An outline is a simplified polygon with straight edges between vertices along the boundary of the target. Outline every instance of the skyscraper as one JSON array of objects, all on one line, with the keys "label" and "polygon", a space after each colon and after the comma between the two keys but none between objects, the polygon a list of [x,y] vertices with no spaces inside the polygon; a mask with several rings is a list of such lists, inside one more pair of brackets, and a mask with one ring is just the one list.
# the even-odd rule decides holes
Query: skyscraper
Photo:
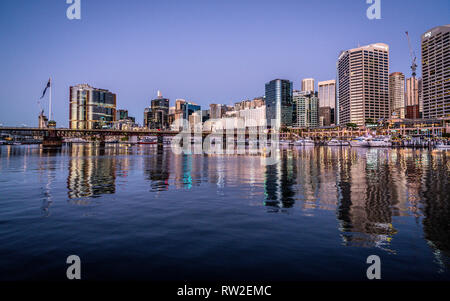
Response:
[{"label": "skyscraper", "polygon": [[382,43],[377,43],[348,50],[341,53],[338,59],[337,66],[337,123],[341,124],[354,123],[358,125],[364,125],[367,120],[377,121],[381,118],[389,118],[389,95],[388,91],[389,61],[389,46]]},{"label": "skyscraper", "polygon": [[403,73],[399,72],[394,72],[389,75],[389,93],[390,113],[391,117],[400,118],[405,118],[405,77]]},{"label": "skyscraper", "polygon": [[319,100],[317,92],[309,91],[293,91],[293,104],[294,102],[293,111],[294,109],[293,118],[293,127],[300,128],[311,128],[319,126]]},{"label": "skyscraper", "polygon": [[116,117],[116,94],[104,89],[93,88],[87,84],[79,84],[81,85],[71,86],[69,92],[70,105],[69,108],[69,125],[70,129],[99,129],[107,127],[112,127]]},{"label": "skyscraper", "polygon": [[419,110],[419,81],[416,77],[413,77],[406,79],[406,88],[405,95],[406,111],[405,118],[410,119],[416,119],[420,117]]},{"label": "skyscraper", "polygon": [[[268,127],[274,127],[279,128],[283,126],[292,126],[292,83],[288,80],[280,79],[276,79],[266,83],[265,87],[266,115],[267,123],[266,123]],[[272,120],[275,120],[275,124],[272,124]]]},{"label": "skyscraper", "polygon": [[302,87],[301,91],[305,92],[306,91],[315,91],[315,83],[313,78],[307,78],[302,80]]},{"label": "skyscraper", "polygon": [[450,73],[449,69],[450,63],[450,23],[449,25],[439,26],[431,29],[421,36],[422,61],[423,115],[424,118],[429,118],[450,117]]},{"label": "skyscraper", "polygon": [[328,126],[335,123],[335,119],[334,117],[335,113],[336,99],[336,80],[330,80],[326,81],[322,81],[318,83],[319,110],[319,119],[322,120],[321,125]]},{"label": "skyscraper", "polygon": [[169,126],[168,118],[169,112],[169,99],[163,97],[159,90],[156,99],[151,100],[151,104],[150,117],[146,126],[151,129],[167,129]]},{"label": "skyscraper", "polygon": [[420,78],[418,80],[418,86],[419,104],[419,114],[420,118],[423,118],[423,113],[424,109],[423,102],[423,80],[424,79]]}]

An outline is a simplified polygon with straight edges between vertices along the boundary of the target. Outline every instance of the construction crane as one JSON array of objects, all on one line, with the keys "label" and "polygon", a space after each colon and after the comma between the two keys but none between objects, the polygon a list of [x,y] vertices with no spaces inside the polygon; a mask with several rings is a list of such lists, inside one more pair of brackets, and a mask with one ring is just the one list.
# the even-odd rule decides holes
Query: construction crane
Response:
[{"label": "construction crane", "polygon": [[413,50],[408,32],[407,30],[406,33],[405,31],[408,41],[409,48],[410,52],[410,55],[412,62],[411,68],[412,72],[412,77],[415,78],[416,74],[417,65],[416,63],[416,59],[417,59],[414,51]]}]

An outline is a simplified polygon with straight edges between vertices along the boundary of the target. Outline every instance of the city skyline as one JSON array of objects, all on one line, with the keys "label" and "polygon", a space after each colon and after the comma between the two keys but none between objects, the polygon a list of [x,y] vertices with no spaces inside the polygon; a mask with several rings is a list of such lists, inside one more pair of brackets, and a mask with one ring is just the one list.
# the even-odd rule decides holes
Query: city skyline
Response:
[{"label": "city skyline", "polygon": [[[68,86],[86,82],[93,86],[110,90],[117,95],[117,108],[129,110],[131,116],[140,116],[159,89],[173,102],[176,98],[184,98],[197,103],[206,109],[211,103],[233,104],[244,99],[251,99],[264,94],[264,83],[278,77],[293,80],[295,89],[300,89],[301,78],[314,78],[317,82],[336,78],[335,65],[340,51],[362,45],[380,42],[390,45],[390,72],[402,72],[410,78],[410,62],[408,46],[404,31],[409,31],[415,52],[420,59],[420,36],[430,29],[448,23],[445,12],[450,5],[446,2],[435,2],[435,6],[425,7],[414,1],[404,1],[395,4],[383,2],[381,20],[368,20],[365,14],[367,7],[364,0],[360,3],[345,1],[338,4],[330,2],[323,7],[331,9],[320,13],[331,18],[328,22],[335,23],[336,18],[345,16],[347,24],[338,24],[331,30],[340,32],[338,37],[329,34],[323,40],[313,39],[310,49],[296,49],[298,45],[294,34],[307,25],[307,21],[297,20],[289,21],[290,11],[277,11],[278,20],[271,20],[275,27],[268,32],[262,21],[250,17],[260,12],[267,16],[270,3],[263,1],[257,5],[252,1],[241,3],[205,3],[197,0],[191,9],[180,3],[162,4],[135,2],[127,8],[133,12],[150,7],[147,11],[154,19],[142,20],[143,14],[137,20],[125,19],[124,29],[119,30],[114,23],[96,28],[105,13],[112,13],[111,21],[120,14],[122,4],[114,1],[105,1],[103,5],[96,3],[84,3],[82,19],[76,22],[65,19],[65,3],[51,5],[49,0],[24,6],[2,4],[2,31],[5,42],[5,66],[0,79],[7,89],[1,89],[0,96],[3,104],[0,116],[0,124],[35,126],[39,110],[38,100],[43,87],[50,75],[53,82],[53,104],[54,116],[59,126],[67,127],[68,105]],[[177,21],[156,33],[151,28],[163,16],[173,20],[181,16],[180,21],[188,21],[184,29]],[[97,41],[94,45],[105,43],[106,50],[82,48],[72,41],[83,37],[89,42]],[[226,12],[234,12],[229,19],[214,20],[214,12],[219,6]],[[200,6],[205,13],[210,13],[209,18],[194,20]],[[164,57],[157,51],[145,51],[163,44],[162,50],[169,52]],[[320,5],[307,2],[306,7],[316,14]],[[175,51],[180,33],[185,46],[181,51]],[[419,9],[424,17],[420,20],[414,20],[412,14]],[[287,42],[292,46],[280,50],[276,45]],[[285,33],[278,35],[276,30],[289,24]],[[314,30],[318,38],[324,30],[320,26]],[[273,45],[259,44],[266,36]],[[300,6],[305,4],[286,1],[291,7]],[[32,18],[33,13],[44,14],[46,18]],[[286,57],[277,61],[278,53],[282,53]],[[148,32],[154,38],[143,39]],[[39,39],[44,39],[38,46],[34,45]],[[220,50],[221,46],[228,43],[226,49]],[[205,25],[213,25],[211,29],[206,30]],[[132,60],[129,54],[138,54]],[[420,63],[417,76],[421,76]],[[333,10],[340,12],[335,15],[331,14]],[[195,30],[196,36],[188,35]],[[122,40],[124,45],[116,46]],[[398,16],[399,7],[403,12]],[[43,107],[47,112],[47,102]],[[8,34],[3,33],[9,27]],[[251,36],[247,42],[245,36]],[[361,28],[354,29],[355,24]]]}]

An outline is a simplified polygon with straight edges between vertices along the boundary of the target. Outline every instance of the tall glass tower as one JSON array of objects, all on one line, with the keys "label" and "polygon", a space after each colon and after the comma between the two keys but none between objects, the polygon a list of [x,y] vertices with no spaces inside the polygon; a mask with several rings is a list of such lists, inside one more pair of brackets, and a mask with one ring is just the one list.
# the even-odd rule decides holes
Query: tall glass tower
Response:
[{"label": "tall glass tower", "polygon": [[[266,109],[266,118],[268,127],[272,127],[279,128],[285,126],[292,126],[292,116],[293,112],[292,103],[292,92],[293,94],[292,85],[292,81],[280,79],[276,79],[271,81],[265,85]],[[272,123],[272,120],[275,120],[275,124]]]}]

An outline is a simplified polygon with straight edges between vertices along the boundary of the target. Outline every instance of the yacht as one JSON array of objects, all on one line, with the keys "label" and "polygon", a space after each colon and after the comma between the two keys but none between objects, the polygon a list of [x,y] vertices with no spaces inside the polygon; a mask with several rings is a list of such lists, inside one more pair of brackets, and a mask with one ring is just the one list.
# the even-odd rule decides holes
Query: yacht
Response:
[{"label": "yacht", "polygon": [[307,138],[303,140],[303,145],[306,146],[315,146],[315,144],[313,140],[309,138]]},{"label": "yacht", "polygon": [[342,144],[342,142],[336,139],[330,139],[332,140],[328,141],[326,145],[329,146],[341,146]]},{"label": "yacht", "polygon": [[294,146],[303,146],[304,140],[305,139],[299,139],[293,142]]},{"label": "yacht", "polygon": [[353,147],[368,147],[369,145],[368,141],[369,143],[370,138],[362,136],[360,137],[355,138],[350,141],[350,145]]},{"label": "yacht", "polygon": [[437,145],[436,143],[436,148],[439,149],[450,150],[450,144],[438,143]]},{"label": "yacht", "polygon": [[306,139],[300,139],[294,142],[293,144],[296,146],[314,146],[315,144],[313,140],[309,138],[304,138]]},{"label": "yacht", "polygon": [[390,137],[379,137],[367,142],[371,148],[372,147],[388,147],[392,146],[392,143]]},{"label": "yacht", "polygon": [[155,137],[145,137],[143,138],[139,141],[136,143],[141,144],[157,144],[157,138]]}]

